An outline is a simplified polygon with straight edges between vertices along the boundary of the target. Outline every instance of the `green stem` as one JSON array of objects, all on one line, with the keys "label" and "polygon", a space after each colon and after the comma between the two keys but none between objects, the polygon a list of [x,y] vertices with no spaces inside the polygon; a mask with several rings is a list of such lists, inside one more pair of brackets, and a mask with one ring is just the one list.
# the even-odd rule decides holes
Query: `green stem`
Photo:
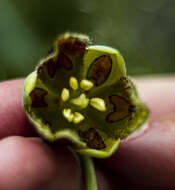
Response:
[{"label": "green stem", "polygon": [[97,184],[96,175],[94,164],[92,158],[88,156],[82,155],[80,155],[80,158],[82,162],[83,172],[85,177],[86,189],[87,190],[98,190]]}]

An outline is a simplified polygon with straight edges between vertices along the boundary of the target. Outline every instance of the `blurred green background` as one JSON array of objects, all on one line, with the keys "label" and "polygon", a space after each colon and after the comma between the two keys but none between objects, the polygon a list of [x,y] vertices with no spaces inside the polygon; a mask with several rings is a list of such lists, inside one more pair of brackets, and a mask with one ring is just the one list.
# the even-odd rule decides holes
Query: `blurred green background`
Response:
[{"label": "blurred green background", "polygon": [[57,35],[66,31],[74,31],[88,34],[93,38],[95,43],[112,46],[120,50],[126,61],[129,75],[137,75],[159,73],[175,73],[175,67],[174,63],[175,57],[175,0],[87,0],[25,0],[0,0],[0,80],[22,77],[25,76],[33,70],[41,57],[46,55],[53,41]]}]

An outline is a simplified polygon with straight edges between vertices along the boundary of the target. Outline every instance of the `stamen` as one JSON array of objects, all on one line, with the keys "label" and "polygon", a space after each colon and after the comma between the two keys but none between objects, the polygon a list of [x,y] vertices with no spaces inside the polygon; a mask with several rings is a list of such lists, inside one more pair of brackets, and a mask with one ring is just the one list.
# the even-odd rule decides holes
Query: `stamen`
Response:
[{"label": "stamen", "polygon": [[71,109],[67,108],[69,109],[64,109],[63,112],[63,116],[70,122],[72,122],[74,115],[72,113]]},{"label": "stamen", "polygon": [[69,83],[70,87],[74,90],[77,90],[78,88],[78,80],[74,77],[70,77]]},{"label": "stamen", "polygon": [[80,86],[81,88],[85,90],[90,90],[93,86],[93,82],[89,81],[91,80],[84,79],[82,81],[81,79]]},{"label": "stamen", "polygon": [[71,100],[71,104],[72,103],[77,106],[78,106],[83,109],[87,107],[89,102],[89,99],[85,97],[87,96],[85,94],[81,94],[78,98],[75,98]]},{"label": "stamen", "polygon": [[76,124],[77,124],[84,120],[85,118],[82,114],[78,112],[74,112],[73,123]]},{"label": "stamen", "polygon": [[106,105],[104,100],[100,98],[94,98],[90,99],[90,105],[100,111],[106,111]]},{"label": "stamen", "polygon": [[61,95],[61,99],[65,102],[69,99],[70,95],[70,93],[68,89],[64,88],[62,91]]}]

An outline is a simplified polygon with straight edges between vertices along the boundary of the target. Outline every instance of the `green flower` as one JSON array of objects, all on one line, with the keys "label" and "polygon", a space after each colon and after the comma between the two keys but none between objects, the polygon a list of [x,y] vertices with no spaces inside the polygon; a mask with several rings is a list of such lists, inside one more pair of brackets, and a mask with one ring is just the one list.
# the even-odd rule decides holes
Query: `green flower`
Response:
[{"label": "green flower", "polygon": [[34,72],[29,75],[25,81],[23,97],[23,107],[29,119],[34,125],[41,136],[49,142],[55,142],[61,139],[67,139],[74,145],[72,145],[77,152],[91,156],[103,158],[110,156],[117,148],[121,139],[129,135],[143,124],[146,120],[148,116],[148,112],[145,106],[140,100],[133,84],[130,79],[126,76],[126,71],[124,59],[117,50],[106,46],[102,46],[90,45],[90,41],[88,37],[84,35],[66,33],[58,38],[54,44],[53,52],[49,56],[42,60]]}]

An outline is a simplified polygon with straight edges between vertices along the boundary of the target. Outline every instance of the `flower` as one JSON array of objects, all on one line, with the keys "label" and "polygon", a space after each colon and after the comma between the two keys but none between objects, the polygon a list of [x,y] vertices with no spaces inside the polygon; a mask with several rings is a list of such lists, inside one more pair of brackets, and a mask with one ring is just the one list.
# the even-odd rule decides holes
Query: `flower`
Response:
[{"label": "flower", "polygon": [[110,156],[117,148],[121,139],[127,136],[141,126],[146,120],[148,116],[148,110],[139,98],[134,85],[126,75],[125,63],[123,58],[119,52],[115,49],[105,46],[90,45],[90,39],[85,35],[66,33],[58,38],[54,44],[54,50],[46,58],[41,60],[36,70],[29,75],[25,80],[23,96],[23,103],[24,111],[39,133],[43,138],[50,142],[55,142],[61,139],[67,139],[73,143],[73,147],[77,152],[91,156],[103,158]]}]

